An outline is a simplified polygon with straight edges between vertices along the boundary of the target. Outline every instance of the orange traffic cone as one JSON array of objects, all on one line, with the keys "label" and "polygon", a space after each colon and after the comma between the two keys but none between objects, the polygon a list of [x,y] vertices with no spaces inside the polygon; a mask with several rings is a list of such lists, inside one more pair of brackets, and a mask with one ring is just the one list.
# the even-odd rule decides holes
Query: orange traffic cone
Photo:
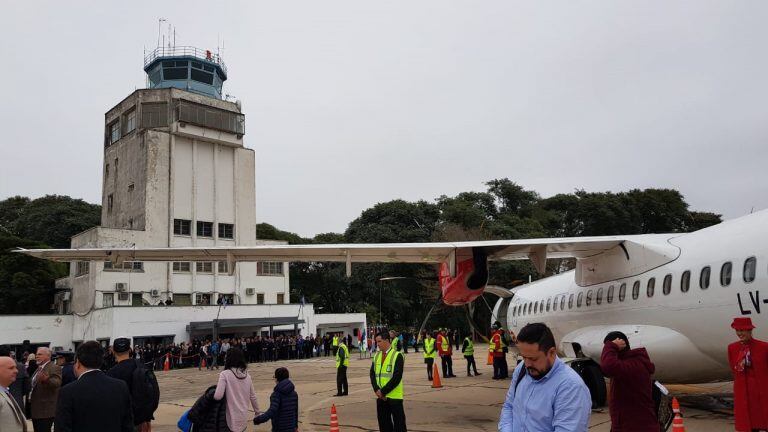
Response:
[{"label": "orange traffic cone", "polygon": [[338,422],[337,411],[335,405],[336,404],[332,404],[331,410],[330,423],[330,432],[339,432],[339,426]]},{"label": "orange traffic cone", "polygon": [[672,404],[672,408],[674,415],[672,427],[672,432],[685,432],[685,429],[680,409],[680,405],[677,399],[673,397]]},{"label": "orange traffic cone", "polygon": [[493,353],[491,352],[489,352],[487,359],[487,365],[493,365]]},{"label": "orange traffic cone", "polygon": [[167,352],[166,357],[164,362],[163,371],[169,371],[170,369],[170,354],[168,353]]},{"label": "orange traffic cone", "polygon": [[437,364],[433,364],[433,375],[432,388],[441,388],[442,386],[440,377],[439,372],[439,368],[438,370]]}]

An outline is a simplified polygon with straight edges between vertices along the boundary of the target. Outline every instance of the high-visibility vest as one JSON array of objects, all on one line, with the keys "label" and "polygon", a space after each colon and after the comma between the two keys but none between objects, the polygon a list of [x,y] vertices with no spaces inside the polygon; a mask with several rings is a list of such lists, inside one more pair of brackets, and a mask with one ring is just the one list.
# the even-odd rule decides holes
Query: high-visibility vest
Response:
[{"label": "high-visibility vest", "polygon": [[465,340],[467,342],[467,346],[465,351],[463,352],[464,356],[472,356],[474,353],[474,349],[473,342],[470,337],[466,337]]},{"label": "high-visibility vest", "polygon": [[441,348],[443,352],[447,352],[449,351],[451,347],[449,339],[444,335],[441,335]]},{"label": "high-visibility vest", "polygon": [[402,347],[400,341],[398,337],[394,337],[396,338],[393,338],[391,346],[395,351],[402,352]]},{"label": "high-visibility vest", "polygon": [[339,345],[339,340],[338,336],[334,336],[332,340],[332,346],[336,347],[337,346]]},{"label": "high-visibility vest", "polygon": [[342,364],[341,359],[340,353],[343,351],[344,353],[343,366],[348,367],[349,365],[349,352],[347,347],[346,344],[342,343],[338,346],[338,349],[336,355],[336,368],[338,368]]},{"label": "high-visibility vest", "polygon": [[435,339],[431,337],[427,337],[424,341],[424,355],[423,353],[424,358],[436,358],[435,343]]},{"label": "high-visibility vest", "polygon": [[499,353],[503,352],[501,339],[502,339],[500,334],[501,333],[497,332],[492,336],[489,346],[489,351],[497,353]]},{"label": "high-visibility vest", "polygon": [[[382,355],[381,351],[377,352],[373,359],[375,376],[376,382],[381,389],[392,379],[394,372],[396,360],[398,356],[403,356],[403,354],[390,348],[390,349],[384,362],[382,362]],[[403,400],[403,387],[404,375],[399,384],[385,396],[390,399]]]}]

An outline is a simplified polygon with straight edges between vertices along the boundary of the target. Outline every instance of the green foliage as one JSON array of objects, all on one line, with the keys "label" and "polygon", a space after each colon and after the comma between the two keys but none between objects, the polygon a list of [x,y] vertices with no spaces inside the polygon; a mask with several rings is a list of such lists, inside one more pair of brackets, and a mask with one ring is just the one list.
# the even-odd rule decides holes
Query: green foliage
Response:
[{"label": "green foliage", "polygon": [[101,209],[99,205],[90,204],[80,199],[75,199],[65,196],[48,195],[31,201],[27,198],[16,196],[0,202],[0,225],[6,228],[5,232],[18,237],[38,241],[55,248],[68,248],[70,244],[70,238],[76,234],[98,225],[100,221]]},{"label": "green foliage", "polygon": [[264,240],[277,240],[286,241],[290,244],[304,244],[311,243],[311,240],[303,238],[297,234],[281,230],[267,223],[260,223],[256,225],[256,233],[257,239]]}]

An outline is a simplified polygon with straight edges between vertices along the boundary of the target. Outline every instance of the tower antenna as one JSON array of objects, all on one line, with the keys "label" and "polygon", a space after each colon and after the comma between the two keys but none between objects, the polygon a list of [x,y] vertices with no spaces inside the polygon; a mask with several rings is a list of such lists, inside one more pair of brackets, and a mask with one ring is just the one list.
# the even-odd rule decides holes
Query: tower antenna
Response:
[{"label": "tower antenna", "polygon": [[162,23],[166,21],[166,19],[164,18],[159,18],[158,21],[158,34],[157,47],[160,47],[161,37],[161,29]]}]

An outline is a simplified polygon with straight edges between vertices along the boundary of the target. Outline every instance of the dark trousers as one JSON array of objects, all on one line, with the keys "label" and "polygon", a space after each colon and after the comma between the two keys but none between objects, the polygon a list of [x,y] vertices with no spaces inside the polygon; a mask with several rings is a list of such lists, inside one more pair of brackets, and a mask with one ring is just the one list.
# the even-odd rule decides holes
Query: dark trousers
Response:
[{"label": "dark trousers", "polygon": [[473,355],[471,356],[464,356],[467,362],[467,375],[470,375],[470,370],[471,366],[474,370],[474,374],[478,374],[478,372],[475,359]]},{"label": "dark trousers", "polygon": [[342,395],[347,395],[348,393],[347,366],[340,365],[337,369],[337,394]]},{"label": "dark trousers", "polygon": [[433,371],[434,359],[432,358],[425,358],[426,368],[427,366],[427,373],[429,381],[433,380]]},{"label": "dark trousers", "polygon": [[501,358],[501,378],[505,378],[503,379],[509,378],[508,365],[506,357],[506,352]]},{"label": "dark trousers", "polygon": [[452,368],[452,359],[450,355],[441,355],[441,364],[442,368],[443,376],[446,377],[454,376]]},{"label": "dark trousers", "polygon": [[502,374],[503,364],[503,358],[494,356],[493,359],[493,378],[498,379],[504,378],[504,375]]},{"label": "dark trousers", "polygon": [[384,401],[380,399],[377,399],[377,415],[380,432],[407,432],[406,421],[403,405],[403,400],[391,399]]},{"label": "dark trousers", "polygon": [[54,418],[47,418],[43,419],[32,419],[33,427],[34,432],[51,432],[52,427],[54,422]]}]

